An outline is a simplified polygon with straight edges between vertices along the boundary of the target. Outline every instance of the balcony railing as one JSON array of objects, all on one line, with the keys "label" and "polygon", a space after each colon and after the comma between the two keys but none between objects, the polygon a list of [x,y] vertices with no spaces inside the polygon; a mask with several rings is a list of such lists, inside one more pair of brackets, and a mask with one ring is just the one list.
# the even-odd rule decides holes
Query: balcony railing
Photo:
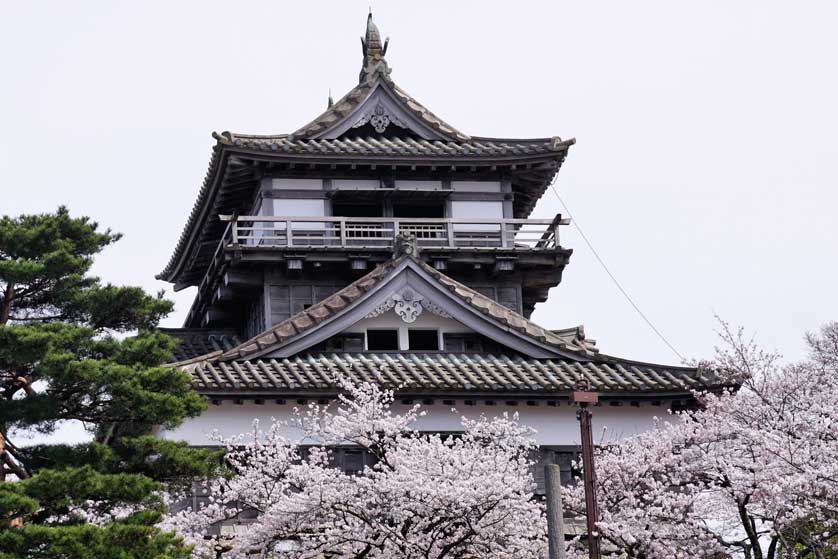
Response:
[{"label": "balcony railing", "polygon": [[230,222],[222,244],[243,247],[315,248],[379,248],[392,246],[395,236],[401,234],[414,234],[419,246],[424,248],[515,249],[553,249],[559,247],[559,226],[570,222],[558,215],[553,219],[491,219],[317,217],[226,216],[222,215],[221,220]]}]

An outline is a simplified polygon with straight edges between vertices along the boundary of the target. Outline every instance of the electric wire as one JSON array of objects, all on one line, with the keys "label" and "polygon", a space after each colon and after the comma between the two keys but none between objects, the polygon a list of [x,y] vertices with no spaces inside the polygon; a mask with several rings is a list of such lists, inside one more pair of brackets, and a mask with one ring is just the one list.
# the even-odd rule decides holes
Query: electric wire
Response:
[{"label": "electric wire", "polygon": [[567,205],[559,194],[553,182],[550,187],[573,224],[583,240],[603,269],[621,293],[638,314],[667,347],[683,362],[687,361],[684,357],[667,339],[639,307],[610,270],[604,261],[596,250],[580,226],[578,221],[574,218]]}]

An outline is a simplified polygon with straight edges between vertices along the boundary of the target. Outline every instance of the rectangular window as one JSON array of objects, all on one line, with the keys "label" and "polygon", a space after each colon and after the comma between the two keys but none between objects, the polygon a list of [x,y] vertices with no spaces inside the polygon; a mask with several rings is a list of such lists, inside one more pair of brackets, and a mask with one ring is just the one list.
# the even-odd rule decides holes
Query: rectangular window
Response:
[{"label": "rectangular window", "polygon": [[365,456],[361,450],[346,450],[344,452],[343,469],[346,474],[355,474],[363,471],[364,465],[364,460]]},{"label": "rectangular window", "polygon": [[364,335],[361,333],[344,333],[330,338],[321,343],[311,347],[308,351],[312,352],[316,351],[337,352],[359,353],[364,351]]},{"label": "rectangular window", "polygon": [[444,202],[417,202],[397,202],[393,204],[393,216],[399,218],[441,218],[445,217],[445,209]]},{"label": "rectangular window", "polygon": [[340,202],[334,201],[332,204],[332,215],[338,217],[361,217],[359,218],[383,217],[383,204],[379,203],[362,203]]},{"label": "rectangular window", "polygon": [[409,345],[409,349],[413,351],[439,351],[439,338],[437,330],[426,330],[410,329],[408,333]]},{"label": "rectangular window", "polygon": [[537,486],[536,494],[541,495],[545,495],[545,475],[544,468],[546,464],[556,464],[560,466],[560,482],[562,486],[570,486],[575,483],[575,479],[581,475],[581,471],[576,468],[574,464],[581,460],[580,451],[568,448],[557,449],[545,448],[543,447],[533,451],[533,457],[534,462],[532,472]]},{"label": "rectangular window", "polygon": [[389,329],[387,330],[367,330],[367,349],[370,351],[399,351],[398,336],[398,331],[394,329]]},{"label": "rectangular window", "polygon": [[282,285],[270,284],[269,290],[271,317],[271,325],[277,324],[297,313],[323,300],[344,286],[345,284],[323,283],[311,285]]},{"label": "rectangular window", "polygon": [[331,453],[330,465],[350,475],[355,475],[361,473],[366,466],[373,467],[377,462],[375,456],[367,450],[359,448],[333,447]]}]

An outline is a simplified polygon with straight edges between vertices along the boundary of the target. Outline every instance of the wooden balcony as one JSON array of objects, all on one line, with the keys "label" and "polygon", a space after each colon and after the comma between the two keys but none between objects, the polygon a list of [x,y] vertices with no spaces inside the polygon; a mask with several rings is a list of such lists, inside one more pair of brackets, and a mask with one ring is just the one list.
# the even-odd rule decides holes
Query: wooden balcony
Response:
[{"label": "wooden balcony", "polygon": [[553,250],[559,248],[559,226],[570,222],[558,215],[553,219],[491,219],[312,217],[223,216],[219,218],[228,222],[222,246],[241,248],[252,247],[287,249],[329,248],[340,249],[379,249],[392,247],[396,234],[415,234],[419,247],[432,249],[499,250]]}]

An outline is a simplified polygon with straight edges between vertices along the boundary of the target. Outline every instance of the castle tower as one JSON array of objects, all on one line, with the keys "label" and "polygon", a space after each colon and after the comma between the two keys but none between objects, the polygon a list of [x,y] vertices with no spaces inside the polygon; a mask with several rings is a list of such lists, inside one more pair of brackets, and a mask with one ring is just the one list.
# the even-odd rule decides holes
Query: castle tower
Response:
[{"label": "castle tower", "polygon": [[183,341],[177,352],[178,365],[192,375],[195,387],[215,404],[202,416],[165,435],[206,445],[202,433],[221,427],[234,434],[248,430],[253,416],[282,417],[295,404],[334,398],[337,374],[397,387],[401,402],[423,401],[431,408],[424,429],[455,429],[459,418],[448,413],[453,405],[477,413],[521,410],[522,421],[538,428],[545,460],[558,460],[568,467],[579,436],[568,394],[581,382],[600,394],[599,425],[609,424],[611,432],[628,434],[651,427],[662,406],[677,407],[691,404],[693,390],[719,388],[719,380],[706,371],[630,361],[602,354],[581,326],[552,331],[528,320],[534,308],[560,280],[572,252],[560,244],[559,229],[569,222],[558,215],[548,219],[529,219],[533,208],[557,175],[573,141],[558,138],[495,138],[468,135],[442,120],[395,84],[386,57],[387,47],[370,15],[362,42],[363,56],[359,84],[308,124],[291,133],[263,136],[224,132],[217,135],[207,175],[170,262],[158,277],[181,287],[198,286],[197,294],[182,329],[166,330]]}]

